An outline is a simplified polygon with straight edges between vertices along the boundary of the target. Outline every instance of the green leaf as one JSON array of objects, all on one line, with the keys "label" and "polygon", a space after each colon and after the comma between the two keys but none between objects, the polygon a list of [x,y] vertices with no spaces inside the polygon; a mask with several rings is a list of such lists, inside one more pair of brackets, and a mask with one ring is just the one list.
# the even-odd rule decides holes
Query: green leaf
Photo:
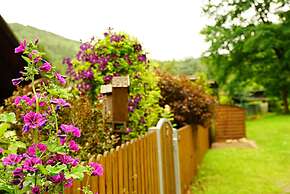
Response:
[{"label": "green leaf", "polygon": [[9,113],[4,113],[0,114],[0,121],[3,122],[7,123],[11,123],[15,124],[16,122],[16,117],[15,113],[11,112]]},{"label": "green leaf", "polygon": [[12,142],[8,147],[8,151],[9,149],[10,153],[17,153],[18,148],[22,148],[25,149],[26,148],[26,144],[22,142],[18,141],[14,141],[16,142]]},{"label": "green leaf", "polygon": [[64,152],[65,150],[65,148],[61,146],[60,147],[57,143],[53,142],[51,142],[47,144],[48,148],[49,151],[52,152],[56,153],[57,152]]},{"label": "green leaf", "polygon": [[46,166],[46,170],[47,170],[49,174],[53,174],[54,175],[59,173],[67,169],[67,166],[63,164],[62,165],[58,165],[52,166],[50,165]]},{"label": "green leaf", "polygon": [[22,57],[27,63],[31,63],[31,59],[25,56],[22,56]]},{"label": "green leaf", "polygon": [[37,167],[40,171],[42,174],[47,175],[48,173],[47,169],[42,165],[38,165]]},{"label": "green leaf", "polygon": [[84,173],[87,172],[88,172],[88,171],[87,167],[79,165],[80,166],[73,167],[71,170],[71,172],[66,172],[65,174],[65,178],[68,178],[66,179],[71,178],[81,180],[84,178]]},{"label": "green leaf", "polygon": [[1,123],[0,126],[0,137],[2,137],[7,130],[8,129],[10,128],[10,124],[8,123]]}]

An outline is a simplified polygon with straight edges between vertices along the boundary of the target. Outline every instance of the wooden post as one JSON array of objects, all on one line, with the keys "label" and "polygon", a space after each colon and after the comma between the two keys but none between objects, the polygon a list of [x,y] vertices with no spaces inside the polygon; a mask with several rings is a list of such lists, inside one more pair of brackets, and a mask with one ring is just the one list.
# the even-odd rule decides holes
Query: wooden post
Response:
[{"label": "wooden post", "polygon": [[111,123],[114,130],[118,132],[125,132],[126,130],[129,118],[128,117],[128,88],[130,84],[129,81],[129,76],[121,76],[119,77],[113,77],[112,82],[112,84],[104,85],[101,86],[101,93],[104,94],[104,117],[108,123]]}]

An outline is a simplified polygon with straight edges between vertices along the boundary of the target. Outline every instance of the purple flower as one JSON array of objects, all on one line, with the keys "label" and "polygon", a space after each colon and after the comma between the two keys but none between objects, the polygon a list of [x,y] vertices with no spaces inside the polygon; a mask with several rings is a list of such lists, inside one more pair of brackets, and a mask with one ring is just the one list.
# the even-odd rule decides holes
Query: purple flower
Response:
[{"label": "purple flower", "polygon": [[73,151],[78,152],[79,150],[78,144],[73,140],[70,140],[69,145],[70,150]]},{"label": "purple flower", "polygon": [[146,55],[144,54],[140,55],[138,55],[138,60],[142,62],[145,62],[146,60]]},{"label": "purple flower", "polygon": [[22,100],[23,101],[26,102],[24,103],[30,106],[34,103],[32,102],[35,102],[35,99],[32,99],[25,95],[23,96],[17,96],[14,100],[14,105],[18,106]]},{"label": "purple flower", "polygon": [[39,113],[36,113],[31,111],[25,115],[23,119],[25,124],[23,128],[23,132],[28,132],[30,128],[31,129],[32,129],[40,127],[44,125],[46,121],[45,117]]},{"label": "purple flower", "polygon": [[0,154],[3,154],[4,150],[4,149],[0,147]]},{"label": "purple flower", "polygon": [[57,106],[64,107],[70,107],[71,105],[63,99],[59,98],[61,99],[53,99],[50,101],[52,104],[56,104]]},{"label": "purple flower", "polygon": [[44,152],[47,150],[47,145],[42,143],[38,143],[40,144],[37,144],[37,147],[39,151],[43,153]]},{"label": "purple flower", "polygon": [[20,53],[24,51],[25,51],[26,45],[27,45],[26,40],[23,40],[22,43],[21,41],[19,46],[15,48],[15,53]]},{"label": "purple flower", "polygon": [[19,77],[21,78],[12,79],[12,83],[14,86],[18,86],[24,79],[23,77]]},{"label": "purple flower", "polygon": [[120,42],[122,40],[122,36],[116,35],[112,35],[110,38],[110,42]]},{"label": "purple flower", "polygon": [[103,77],[103,79],[105,83],[105,84],[109,84],[111,81],[113,77],[114,76],[108,75],[107,75]]},{"label": "purple flower", "polygon": [[58,80],[60,84],[64,85],[66,82],[65,78],[59,73],[57,71],[55,74],[56,79]]},{"label": "purple flower", "polygon": [[40,194],[40,188],[37,186],[34,186],[34,188],[33,186],[31,190],[32,194]]},{"label": "purple flower", "polygon": [[66,143],[66,136],[62,136],[58,137],[60,138],[60,144],[63,145]]},{"label": "purple flower", "polygon": [[100,164],[93,162],[89,162],[89,166],[92,167],[92,176],[102,176],[103,174],[103,166]]},{"label": "purple flower", "polygon": [[128,133],[132,132],[132,129],[131,128],[127,128],[126,130]]},{"label": "purple flower", "polygon": [[67,179],[65,184],[64,185],[65,188],[67,188],[71,187],[73,182],[73,178],[69,178],[71,179]]},{"label": "purple flower", "polygon": [[91,43],[86,42],[86,43],[81,44],[80,47],[81,50],[84,51],[92,47],[90,44]]},{"label": "purple flower", "polygon": [[52,176],[49,178],[51,181],[52,182],[56,184],[57,184],[63,181],[65,178],[63,173],[59,173],[59,174]]},{"label": "purple flower", "polygon": [[38,54],[39,52],[36,50],[32,50],[28,55],[28,56],[31,60],[33,57],[34,56]]},{"label": "purple flower", "polygon": [[2,162],[4,166],[13,165],[17,164],[18,163],[22,160],[22,157],[16,154],[9,154],[7,157],[3,158]]},{"label": "purple flower", "polygon": [[137,44],[133,45],[133,47],[135,52],[140,52],[142,50],[142,46],[140,44]]},{"label": "purple flower", "polygon": [[24,176],[23,171],[23,169],[18,167],[19,168],[16,168],[13,172],[14,179],[15,178],[22,178]]},{"label": "purple flower", "polygon": [[36,155],[36,149],[35,145],[33,145],[29,147],[28,148],[26,153],[30,156],[32,157]]},{"label": "purple flower", "polygon": [[37,170],[37,168],[35,168],[35,165],[40,164],[42,163],[41,159],[37,157],[31,157],[33,158],[29,158],[24,161],[23,166],[23,170],[25,170],[31,172],[36,172]]},{"label": "purple flower", "polygon": [[82,71],[82,77],[86,79],[92,79],[94,75],[91,69],[87,70]]},{"label": "purple flower", "polygon": [[46,62],[45,63],[44,62],[40,68],[41,71],[48,72],[50,71],[52,67],[50,63]]},{"label": "purple flower", "polygon": [[71,133],[74,135],[72,136],[79,137],[80,137],[81,133],[79,129],[79,128],[76,127],[72,125],[61,124],[60,128],[66,133]]}]

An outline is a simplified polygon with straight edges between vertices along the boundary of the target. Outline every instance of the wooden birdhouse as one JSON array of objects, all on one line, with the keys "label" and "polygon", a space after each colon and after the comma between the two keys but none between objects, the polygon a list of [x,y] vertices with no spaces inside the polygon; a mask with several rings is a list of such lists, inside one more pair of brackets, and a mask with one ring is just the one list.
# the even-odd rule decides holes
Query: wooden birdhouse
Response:
[{"label": "wooden birdhouse", "polygon": [[128,121],[129,120],[128,115],[128,95],[130,82],[129,81],[129,76],[121,76],[119,77],[113,77],[112,82],[112,84],[104,85],[101,86],[101,92],[104,96],[104,109],[103,111],[104,117],[108,123],[112,123],[113,129],[117,130],[115,131],[122,130],[126,130]]}]

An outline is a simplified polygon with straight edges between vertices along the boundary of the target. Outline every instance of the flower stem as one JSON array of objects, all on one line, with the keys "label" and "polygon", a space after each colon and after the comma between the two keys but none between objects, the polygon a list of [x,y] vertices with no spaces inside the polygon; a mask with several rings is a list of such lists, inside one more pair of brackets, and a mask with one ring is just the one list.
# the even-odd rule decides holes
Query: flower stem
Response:
[{"label": "flower stem", "polygon": [[[34,96],[35,96],[36,112],[39,112],[39,102],[37,94],[35,89],[35,85],[34,78],[32,78],[32,88]],[[36,129],[38,128],[34,129],[34,136],[33,140],[35,141],[33,141],[35,144],[38,143],[38,129]]]}]

